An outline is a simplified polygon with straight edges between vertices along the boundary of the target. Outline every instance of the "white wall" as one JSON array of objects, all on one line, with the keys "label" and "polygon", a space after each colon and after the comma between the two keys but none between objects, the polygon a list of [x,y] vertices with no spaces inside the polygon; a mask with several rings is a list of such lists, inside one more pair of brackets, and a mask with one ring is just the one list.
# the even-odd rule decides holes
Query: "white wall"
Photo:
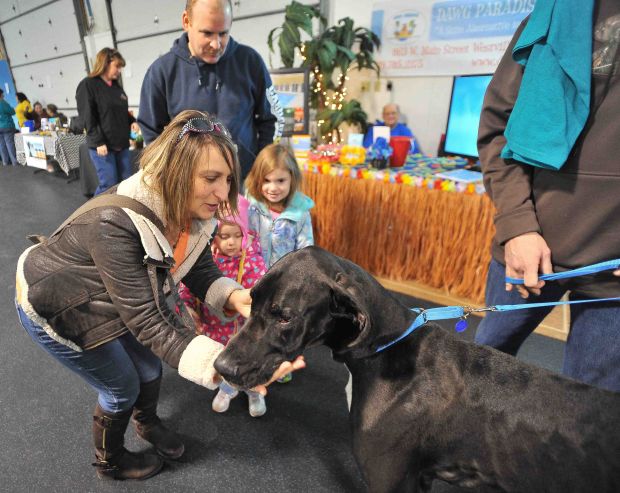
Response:
[{"label": "white wall", "polygon": [[[405,120],[418,140],[423,151],[432,155],[436,154],[441,134],[445,132],[452,86],[452,77],[398,77],[387,79],[381,76],[379,90],[375,90],[377,77],[373,74],[353,72],[350,76],[349,94],[361,102],[371,121],[381,117],[382,108],[385,103],[398,103]],[[330,2],[330,23],[335,23],[343,17],[351,17],[357,26],[370,27],[372,7],[376,0],[338,0]],[[370,91],[361,91],[363,81],[370,81]],[[392,83],[392,91],[386,89],[388,81]],[[412,6],[416,0],[411,0]]]},{"label": "white wall", "polygon": [[75,88],[86,72],[76,17],[72,0],[58,0],[52,3],[41,0],[14,0],[3,4],[1,29],[17,92],[24,92],[32,103],[39,101],[44,105],[51,103],[56,104],[62,112],[70,116],[75,113]]}]

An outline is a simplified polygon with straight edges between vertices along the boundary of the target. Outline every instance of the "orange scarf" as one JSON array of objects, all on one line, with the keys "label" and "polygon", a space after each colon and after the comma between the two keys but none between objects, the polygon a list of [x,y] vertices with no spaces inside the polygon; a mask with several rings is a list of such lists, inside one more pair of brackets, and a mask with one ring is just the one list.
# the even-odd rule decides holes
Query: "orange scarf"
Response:
[{"label": "orange scarf", "polygon": [[185,260],[186,250],[188,242],[189,236],[189,228],[185,228],[179,235],[179,237],[175,246],[173,254],[175,263],[170,272],[174,273],[180,264]]}]

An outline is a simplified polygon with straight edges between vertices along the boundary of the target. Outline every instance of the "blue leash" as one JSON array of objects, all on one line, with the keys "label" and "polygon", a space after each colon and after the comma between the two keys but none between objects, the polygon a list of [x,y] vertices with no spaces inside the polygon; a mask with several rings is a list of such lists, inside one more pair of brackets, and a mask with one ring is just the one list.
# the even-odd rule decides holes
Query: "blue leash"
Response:
[{"label": "blue leash", "polygon": [[[549,280],[551,281],[556,280],[569,278],[592,274],[608,270],[615,270],[620,268],[620,259],[615,259],[575,269],[562,272],[540,275],[539,279],[544,281]],[[524,284],[524,280],[516,278],[506,277],[506,282],[513,284]]]},{"label": "blue leash", "polygon": [[[395,344],[408,336],[415,330],[429,321],[455,319],[461,319],[456,323],[455,330],[462,333],[467,327],[467,318],[471,313],[492,312],[497,312],[554,306],[597,302],[604,301],[619,301],[620,297],[612,297],[612,298],[590,299],[554,302],[532,303],[513,305],[497,305],[489,307],[475,308],[467,306],[450,306],[427,309],[415,308],[410,309],[418,315],[404,333],[394,340],[376,349],[377,353],[382,351]],[[620,258],[568,271],[538,276],[542,280],[555,280],[581,276],[608,270],[614,270],[620,268]],[[523,284],[524,280],[506,277],[506,282],[513,284]]]}]

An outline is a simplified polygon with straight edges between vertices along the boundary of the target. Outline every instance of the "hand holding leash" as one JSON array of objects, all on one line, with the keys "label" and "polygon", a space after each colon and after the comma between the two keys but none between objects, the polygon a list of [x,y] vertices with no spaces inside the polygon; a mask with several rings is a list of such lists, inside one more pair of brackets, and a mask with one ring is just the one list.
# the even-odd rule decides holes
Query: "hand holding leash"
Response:
[{"label": "hand holding leash", "polygon": [[549,274],[553,272],[551,261],[551,251],[542,236],[535,232],[529,232],[510,239],[505,245],[506,276],[510,278],[522,278],[525,282],[521,285],[506,282],[506,291],[511,291],[515,286],[522,298],[527,299],[530,293],[540,296],[541,288],[545,285],[544,281],[539,279],[539,272],[545,274]]}]

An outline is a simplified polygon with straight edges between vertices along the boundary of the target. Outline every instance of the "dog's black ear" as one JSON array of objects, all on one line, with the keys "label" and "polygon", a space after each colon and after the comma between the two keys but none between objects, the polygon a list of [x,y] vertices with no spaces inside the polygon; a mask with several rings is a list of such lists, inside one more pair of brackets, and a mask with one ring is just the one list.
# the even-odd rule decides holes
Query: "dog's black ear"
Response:
[{"label": "dog's black ear", "polygon": [[354,357],[361,357],[366,355],[364,341],[368,339],[371,328],[371,319],[362,295],[355,285],[351,284],[345,274],[339,273],[335,277],[334,282],[330,287],[330,295],[329,314],[332,321],[325,342],[334,352],[334,356],[341,357],[348,354]]}]

